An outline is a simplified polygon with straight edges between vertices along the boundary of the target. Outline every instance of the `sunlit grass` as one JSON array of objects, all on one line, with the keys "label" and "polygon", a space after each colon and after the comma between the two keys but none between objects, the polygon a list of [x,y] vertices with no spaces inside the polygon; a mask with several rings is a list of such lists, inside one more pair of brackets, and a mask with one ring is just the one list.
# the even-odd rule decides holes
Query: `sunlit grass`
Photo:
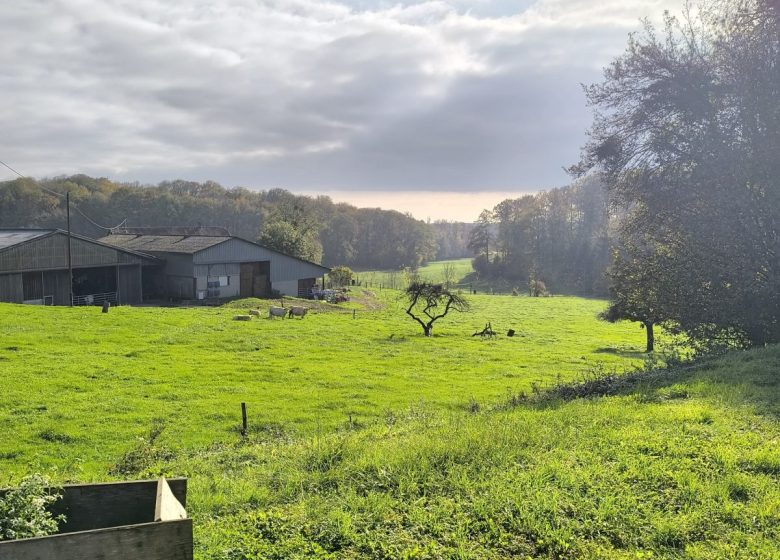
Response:
[{"label": "sunlit grass", "polygon": [[[433,337],[424,339],[418,326],[403,313],[397,292],[384,291],[368,302],[385,306],[375,311],[333,308],[298,319],[233,321],[234,308],[115,308],[103,315],[98,308],[46,308],[0,304],[0,377],[4,386],[0,407],[0,464],[5,471],[57,466],[68,476],[102,476],[118,457],[158,417],[167,423],[166,437],[178,447],[199,446],[233,436],[239,419],[240,402],[247,402],[252,423],[277,425],[293,435],[339,427],[350,415],[365,423],[424,400],[440,410],[461,411],[471,399],[489,403],[507,394],[573,377],[596,364],[627,369],[641,362],[642,333],[634,325],[610,325],[595,319],[604,302],[575,298],[542,299],[472,296],[473,312],[466,314],[453,313],[436,324]],[[502,336],[487,341],[470,335],[489,321]],[[513,339],[503,336],[510,327],[517,333]]]},{"label": "sunlit grass", "polygon": [[[471,296],[472,312],[445,317],[429,339],[403,314],[399,291],[354,289],[348,306],[327,306],[301,320],[232,321],[234,314],[272,302],[238,302],[222,308],[163,309],[119,307],[103,315],[98,308],[49,308],[0,304],[0,381],[0,473],[7,484],[32,471],[42,471],[63,482],[170,475],[190,477],[188,509],[195,522],[196,556],[211,559],[268,558],[777,558],[780,518],[779,348],[740,353],[662,378],[649,378],[612,396],[532,404],[516,397],[590,372],[631,369],[642,364],[643,332],[634,324],[608,324],[595,319],[605,302],[571,297]],[[500,335],[491,341],[470,335],[489,321]],[[241,401],[249,405],[249,435],[239,435]],[[153,425],[165,425],[157,441],[145,439]]]}]

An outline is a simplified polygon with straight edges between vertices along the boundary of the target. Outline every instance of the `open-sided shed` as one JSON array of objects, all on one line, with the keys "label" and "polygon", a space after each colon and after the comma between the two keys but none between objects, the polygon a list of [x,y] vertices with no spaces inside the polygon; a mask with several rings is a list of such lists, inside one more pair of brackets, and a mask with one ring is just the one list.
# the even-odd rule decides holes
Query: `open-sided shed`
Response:
[{"label": "open-sided shed", "polygon": [[[68,236],[65,231],[53,229],[0,229],[0,302],[69,305],[70,293],[68,266]],[[142,278],[145,267],[158,267],[163,263],[153,256],[113,246],[85,237],[73,234],[71,238],[71,259],[73,271],[73,295],[75,304],[88,304],[106,301],[122,304],[140,303],[143,299]]]}]

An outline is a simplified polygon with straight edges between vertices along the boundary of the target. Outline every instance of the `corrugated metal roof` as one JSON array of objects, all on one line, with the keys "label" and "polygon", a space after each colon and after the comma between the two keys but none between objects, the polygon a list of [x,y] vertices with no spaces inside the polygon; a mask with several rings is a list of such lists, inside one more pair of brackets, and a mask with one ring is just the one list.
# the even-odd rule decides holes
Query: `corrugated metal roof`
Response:
[{"label": "corrugated metal roof", "polygon": [[141,235],[113,234],[102,238],[98,241],[126,249],[144,252],[160,252],[192,254],[226,241],[231,237],[217,236],[191,236]]},{"label": "corrugated metal roof", "polygon": [[53,233],[54,230],[25,230],[21,229],[17,230],[13,229],[5,230],[0,230],[0,249],[4,249],[22,243]]},{"label": "corrugated metal roof", "polygon": [[216,226],[164,226],[162,227],[121,227],[112,229],[110,233],[121,235],[142,235],[165,236],[231,236],[227,228]]},{"label": "corrugated metal roof", "polygon": [[[319,269],[327,273],[330,269],[321,265],[264,247],[256,243],[234,236],[183,236],[112,234],[98,240],[101,242],[121,248],[143,252],[156,253],[200,254],[195,258],[201,260],[195,264],[203,264],[207,262],[238,262],[256,260],[267,260],[271,254],[275,254]],[[206,253],[203,251],[214,248]],[[262,255],[257,255],[258,250]]]}]

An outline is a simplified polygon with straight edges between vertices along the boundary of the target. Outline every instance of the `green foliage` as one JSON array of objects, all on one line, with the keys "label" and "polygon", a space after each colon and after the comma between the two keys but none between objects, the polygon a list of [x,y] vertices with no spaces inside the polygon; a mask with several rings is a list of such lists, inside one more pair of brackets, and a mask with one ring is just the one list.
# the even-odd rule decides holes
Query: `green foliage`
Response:
[{"label": "green foliage", "polygon": [[322,247],[314,236],[312,231],[301,231],[289,222],[280,220],[268,223],[264,226],[261,234],[257,241],[262,245],[280,252],[314,262],[320,262],[322,255]]},{"label": "green foliage", "polygon": [[467,247],[476,255],[484,255],[486,263],[490,261],[489,253],[492,237],[492,225],[494,221],[493,213],[488,210],[483,210],[480,214],[473,228],[469,233]]},{"label": "green foliage", "polygon": [[124,453],[120,459],[109,470],[109,474],[123,477],[156,476],[162,473],[154,472],[154,466],[165,460],[170,460],[172,453],[164,447],[160,446],[158,440],[165,428],[165,422],[161,419],[154,419],[149,432],[147,436],[138,438],[135,447]]},{"label": "green foliage", "polygon": [[604,273],[609,263],[611,238],[610,231],[615,224],[608,210],[608,197],[603,183],[596,175],[579,179],[569,186],[500,202],[491,211],[484,210],[471,233],[471,248],[476,254],[472,265],[480,277],[513,286],[533,276],[548,285],[557,293],[604,296],[606,292]]},{"label": "green foliage", "polygon": [[[437,249],[434,231],[431,226],[406,214],[374,208],[360,209],[345,203],[335,204],[326,196],[313,197],[296,195],[281,189],[254,191],[240,187],[228,189],[214,182],[164,181],[155,186],[142,186],[135,183],[116,183],[103,178],[75,175],[37,181],[29,178],[0,182],[0,223],[5,227],[65,227],[65,209],[61,198],[44,191],[41,187],[60,193],[71,192],[72,204],[102,223],[117,224],[125,220],[132,227],[206,225],[227,227],[232,234],[248,239],[257,239],[262,235],[265,242],[276,249],[329,265],[342,263],[351,266],[384,268],[417,267],[435,257]],[[94,226],[78,212],[72,212],[72,227],[75,232],[95,237],[104,235],[105,231]]]},{"label": "green foliage", "polygon": [[763,0],[739,0],[708,5],[699,10],[686,11],[681,21],[668,14],[660,32],[648,23],[643,33],[631,37],[627,51],[606,69],[604,81],[587,88],[588,99],[597,111],[579,172],[597,169],[607,184],[615,207],[624,215],[619,225],[621,252],[613,270],[613,316],[653,321],[662,320],[689,336],[696,346],[723,348],[780,341],[780,312],[777,219],[780,214],[780,112],[780,74],[777,70],[780,57],[780,33],[775,6]]},{"label": "green foliage", "polygon": [[0,541],[46,536],[57,532],[58,524],[64,521],[64,516],[52,516],[47,508],[60,498],[59,490],[52,487],[49,479],[39,474],[33,474],[23,478],[15,488],[8,489],[4,494],[0,493]]},{"label": "green foliage", "polygon": [[328,275],[332,284],[339,287],[350,285],[354,276],[354,272],[347,266],[342,265],[340,266],[333,267]]}]

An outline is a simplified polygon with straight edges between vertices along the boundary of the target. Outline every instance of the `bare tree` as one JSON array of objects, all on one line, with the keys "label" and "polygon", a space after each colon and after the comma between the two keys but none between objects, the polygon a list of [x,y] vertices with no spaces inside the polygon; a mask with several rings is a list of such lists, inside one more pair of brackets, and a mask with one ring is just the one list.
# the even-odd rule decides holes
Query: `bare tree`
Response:
[{"label": "bare tree", "polygon": [[446,289],[450,289],[455,280],[456,280],[455,275],[456,275],[455,266],[450,262],[445,262],[442,267],[442,277],[444,285]]},{"label": "bare tree", "polygon": [[433,284],[429,282],[414,282],[404,291],[408,302],[406,313],[422,327],[425,336],[430,336],[434,322],[444,317],[452,310],[464,312],[469,309],[469,303],[461,296],[451,292],[440,284]]}]

